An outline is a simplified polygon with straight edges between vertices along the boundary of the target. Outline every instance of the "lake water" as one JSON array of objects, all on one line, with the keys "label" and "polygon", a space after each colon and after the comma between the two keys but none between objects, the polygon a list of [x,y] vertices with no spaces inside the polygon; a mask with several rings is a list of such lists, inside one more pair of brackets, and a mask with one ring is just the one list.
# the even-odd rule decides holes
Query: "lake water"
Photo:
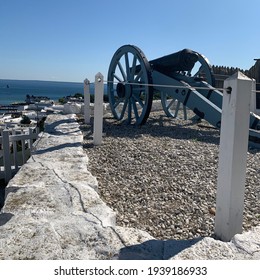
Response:
[{"label": "lake water", "polygon": [[[40,81],[24,80],[8,80],[0,79],[0,105],[7,105],[16,102],[24,102],[27,94],[37,96],[45,96],[50,98],[51,100],[58,101],[58,99],[65,96],[74,95],[75,93],[79,93],[84,94],[84,87],[83,83],[69,82]],[[94,86],[95,85],[91,84],[91,93],[94,93]]]}]

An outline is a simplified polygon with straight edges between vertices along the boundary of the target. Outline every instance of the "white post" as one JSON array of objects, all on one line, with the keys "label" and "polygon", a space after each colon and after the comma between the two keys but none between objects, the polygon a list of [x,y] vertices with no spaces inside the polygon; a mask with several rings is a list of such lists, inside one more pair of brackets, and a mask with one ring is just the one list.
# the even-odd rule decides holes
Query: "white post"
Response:
[{"label": "white post", "polygon": [[2,138],[3,152],[4,165],[5,179],[6,184],[12,177],[11,160],[10,148],[9,141],[9,131],[10,130],[7,129],[3,130]]},{"label": "white post", "polygon": [[95,77],[95,92],[94,99],[95,97],[94,110],[94,136],[93,134],[94,145],[101,145],[102,141],[103,121],[103,98],[104,90],[103,75],[99,72]]},{"label": "white post", "polygon": [[34,129],[33,128],[29,128],[29,144],[30,154],[31,154],[33,147],[33,138],[34,140],[33,135],[34,134],[33,131]]},{"label": "white post", "polygon": [[22,149],[22,164],[25,164],[26,160],[25,149],[25,140],[23,139],[21,139]]},{"label": "white post", "polygon": [[89,124],[90,122],[90,81],[87,79],[85,79],[84,82],[84,122],[85,124]]},{"label": "white post", "polygon": [[[17,147],[17,141],[12,141],[13,149],[13,154],[14,162],[15,170],[17,173],[18,169],[18,162]],[[16,130],[13,130],[12,133],[12,135],[16,135]]]},{"label": "white post", "polygon": [[[215,236],[223,241],[230,241],[235,234],[242,232],[242,227],[244,203],[246,168],[247,153],[248,147],[249,126],[250,100],[253,81],[240,72],[238,72],[224,81],[224,84],[223,103],[222,107],[221,130],[218,175],[217,189],[215,227]],[[231,88],[231,93],[227,90]]]}]

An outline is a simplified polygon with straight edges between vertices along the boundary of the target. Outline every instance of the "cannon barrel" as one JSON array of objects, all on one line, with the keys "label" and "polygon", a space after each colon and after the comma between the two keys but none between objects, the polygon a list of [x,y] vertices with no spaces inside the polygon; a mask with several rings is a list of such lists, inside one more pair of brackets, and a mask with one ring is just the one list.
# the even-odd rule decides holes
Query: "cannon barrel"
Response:
[{"label": "cannon barrel", "polygon": [[199,57],[197,53],[189,49],[184,49],[180,51],[169,55],[168,55],[149,61],[149,62],[153,69],[163,73],[167,75],[171,74],[172,72],[181,71],[191,71],[197,61],[198,61]]}]

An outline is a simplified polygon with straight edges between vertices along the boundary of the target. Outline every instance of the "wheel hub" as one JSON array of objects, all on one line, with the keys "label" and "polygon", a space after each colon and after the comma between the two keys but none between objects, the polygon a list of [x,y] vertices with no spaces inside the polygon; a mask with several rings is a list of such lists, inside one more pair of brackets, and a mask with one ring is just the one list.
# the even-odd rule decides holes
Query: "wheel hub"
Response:
[{"label": "wheel hub", "polygon": [[132,94],[132,89],[131,85],[125,83],[119,82],[117,85],[116,89],[118,97],[123,99],[127,98],[130,98]]}]

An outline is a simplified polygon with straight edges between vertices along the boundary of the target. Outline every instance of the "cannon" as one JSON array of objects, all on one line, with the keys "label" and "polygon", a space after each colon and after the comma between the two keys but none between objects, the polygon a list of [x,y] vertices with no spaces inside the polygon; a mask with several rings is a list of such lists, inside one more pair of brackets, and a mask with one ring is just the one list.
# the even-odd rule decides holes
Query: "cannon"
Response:
[{"label": "cannon", "polygon": [[[111,61],[109,68],[107,82],[108,80],[108,96],[112,112],[115,118],[119,120],[125,120],[129,123],[134,121],[137,125],[141,125],[145,123],[151,110],[154,90],[159,91],[161,95],[162,106],[167,116],[174,116],[174,110],[172,110],[172,106],[175,100],[181,101],[178,95],[184,96],[186,91],[188,91],[187,87],[188,83],[198,86],[204,81],[209,85],[214,86],[214,76],[210,65],[204,56],[196,52],[186,49],[154,60],[148,61],[144,54],[138,47],[130,45],[125,45],[118,49],[115,53]],[[184,99],[184,106],[188,101]]]},{"label": "cannon", "polygon": [[[217,128],[221,127],[222,100],[223,96],[222,92],[214,87],[215,81],[211,65],[205,56],[192,50],[184,49],[178,52],[148,61],[145,55],[138,47],[131,45],[124,45],[117,50],[113,56],[109,67],[107,81],[107,92],[112,113],[117,120],[138,125],[142,125],[146,122],[152,108],[153,96],[155,91],[160,93],[162,106],[167,116],[172,117],[176,116],[176,112],[180,103],[194,112],[199,118],[204,119]],[[260,123],[260,117],[250,112],[250,122],[249,126],[252,139],[259,139],[260,135],[257,130]],[[178,105],[174,104],[177,99]]]}]

